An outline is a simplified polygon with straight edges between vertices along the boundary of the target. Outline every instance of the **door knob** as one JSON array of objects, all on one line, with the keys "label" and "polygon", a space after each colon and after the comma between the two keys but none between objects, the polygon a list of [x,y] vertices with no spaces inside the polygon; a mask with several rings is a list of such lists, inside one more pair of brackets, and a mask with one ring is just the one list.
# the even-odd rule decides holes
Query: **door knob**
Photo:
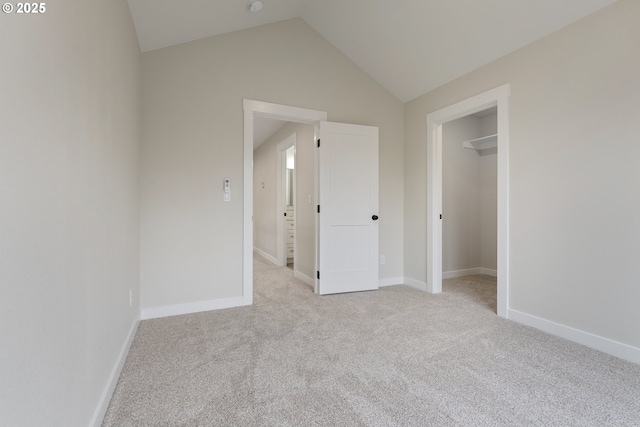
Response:
[{"label": "door knob", "polygon": [[373,221],[378,220],[379,217],[377,215],[373,215],[372,218]]}]

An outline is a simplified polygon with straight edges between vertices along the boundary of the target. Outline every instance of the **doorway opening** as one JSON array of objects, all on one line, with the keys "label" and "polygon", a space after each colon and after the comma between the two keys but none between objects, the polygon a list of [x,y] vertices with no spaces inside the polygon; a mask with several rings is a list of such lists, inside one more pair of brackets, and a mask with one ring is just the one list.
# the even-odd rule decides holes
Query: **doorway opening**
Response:
[{"label": "doorway opening", "polygon": [[[243,103],[244,115],[244,139],[243,150],[244,156],[243,213],[243,305],[251,305],[253,301],[253,272],[254,228],[253,224],[254,202],[254,173],[253,169],[254,153],[254,122],[256,118],[261,118],[314,125],[314,141],[317,133],[317,124],[327,120],[327,113],[325,112],[245,99]],[[317,185],[314,185],[312,196],[312,200],[317,200]],[[317,281],[313,281],[314,290],[317,294]],[[314,254],[314,269],[317,262],[317,254]]]},{"label": "doorway opening", "polygon": [[[313,283],[314,293],[319,294],[343,293],[378,289],[378,199],[378,164],[379,128],[372,126],[326,122],[326,113],[250,100],[244,100],[244,169],[243,274],[243,303],[248,306],[253,300],[253,264],[254,198],[253,143],[256,118],[261,117],[314,125],[313,148],[313,191],[305,195],[309,206],[317,208],[313,216],[313,233],[315,237],[311,258],[315,269],[299,278]],[[300,241],[303,204],[299,203],[295,214],[296,220],[295,267],[302,264]],[[295,179],[299,200],[301,183],[300,174],[296,173]],[[297,150],[298,164],[301,152]],[[301,270],[296,267],[295,276]]]},{"label": "doorway opening", "polygon": [[461,286],[475,295],[481,296],[487,306],[496,312],[496,300],[495,291],[497,271],[497,108],[493,107],[443,124],[442,149],[442,277],[446,282],[446,290],[455,289]]},{"label": "doorway opening", "polygon": [[312,287],[315,264],[315,210],[313,205],[315,137],[315,125],[300,123],[254,117],[254,149],[253,164],[254,184],[253,239],[254,251],[271,263],[283,267],[288,267],[293,275]]},{"label": "doorway opening", "polygon": [[495,108],[497,123],[495,141],[491,142],[484,138],[474,138],[466,144],[473,150],[486,147],[495,142],[497,170],[496,178],[497,182],[496,202],[497,224],[496,237],[497,315],[508,318],[509,242],[508,175],[509,143],[509,118],[508,111],[509,85],[507,84],[455,104],[427,115],[427,151],[428,155],[427,216],[427,271],[427,291],[434,293],[442,292],[443,265],[443,126],[458,119]]}]

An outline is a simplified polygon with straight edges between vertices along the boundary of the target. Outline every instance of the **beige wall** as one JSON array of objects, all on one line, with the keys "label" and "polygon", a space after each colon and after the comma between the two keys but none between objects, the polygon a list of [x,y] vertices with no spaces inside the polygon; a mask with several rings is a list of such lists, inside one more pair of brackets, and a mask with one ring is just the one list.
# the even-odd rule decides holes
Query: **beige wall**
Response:
[{"label": "beige wall", "polygon": [[[0,26],[0,181],[0,283],[0,426],[89,426],[138,312],[139,283],[138,170],[140,127],[139,49],[126,1],[89,2],[79,1],[46,2],[46,13],[39,15],[2,14]],[[134,291],[134,306],[129,307],[129,290]]]},{"label": "beige wall", "polygon": [[[296,258],[294,264],[294,271],[313,280],[315,273],[315,256],[316,236],[315,223],[317,202],[314,197],[315,179],[315,152],[316,148],[314,138],[315,127],[311,125],[304,125],[298,124],[296,128],[297,137],[296,160],[296,220]],[[308,202],[311,194],[311,203]]]},{"label": "beige wall", "polygon": [[480,267],[480,252],[481,248],[480,235],[480,157],[475,150],[464,149],[461,142],[479,137],[479,119],[472,117],[466,117],[443,125],[442,135],[443,139],[442,150],[442,255],[442,271],[447,272]]},{"label": "beige wall", "polygon": [[277,225],[278,217],[277,198],[278,158],[277,145],[292,134],[280,136],[282,130],[254,150],[253,161],[253,178],[254,182],[253,189],[253,202],[254,206],[253,213],[253,247],[272,257],[277,259]]},{"label": "beige wall", "polygon": [[[296,271],[310,278],[314,277],[315,265],[314,259],[315,253],[315,229],[314,168],[314,126],[306,124],[288,123],[254,151],[254,247],[277,259],[277,221],[284,212],[277,209],[277,145],[293,134],[296,133],[296,161],[295,165],[296,183],[296,194],[294,198],[296,203],[295,221],[296,225],[296,256],[294,267]],[[311,194],[311,203],[308,202]],[[265,187],[261,188],[264,181]]]},{"label": "beige wall", "polygon": [[[481,267],[493,270],[497,270],[497,161],[497,149],[485,150],[480,157],[480,181],[481,185],[480,204],[480,217],[481,223],[480,227],[481,255]],[[492,135],[497,133],[497,116],[496,114],[484,117],[480,121],[480,136]]]},{"label": "beige wall", "polygon": [[638,117],[640,93],[640,26],[636,24],[640,11],[640,1],[622,0],[555,33],[406,104],[405,109],[405,276],[426,281],[426,148],[425,114],[506,83],[511,85],[510,110],[510,308],[636,347],[640,347],[640,321],[637,258],[640,251],[640,196],[639,192],[640,124]]},{"label": "beige wall", "polygon": [[[243,98],[327,111],[330,121],[380,126],[380,251],[387,256],[387,263],[380,270],[380,278],[403,276],[402,250],[403,172],[403,105],[300,19],[293,19],[149,52],[142,54],[143,114],[143,139],[141,181],[141,279],[143,308],[242,296],[242,256]],[[227,177],[232,181],[232,202],[222,202],[221,181]]]},{"label": "beige wall", "polygon": [[480,253],[480,266],[487,269],[493,270],[497,270],[497,155],[495,152],[481,155],[479,159],[480,163],[480,242],[481,246]]}]

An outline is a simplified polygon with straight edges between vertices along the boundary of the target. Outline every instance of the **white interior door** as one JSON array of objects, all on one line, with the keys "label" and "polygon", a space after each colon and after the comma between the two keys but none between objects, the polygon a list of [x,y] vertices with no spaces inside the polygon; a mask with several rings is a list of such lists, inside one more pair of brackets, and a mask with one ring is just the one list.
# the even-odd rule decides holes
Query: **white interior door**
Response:
[{"label": "white interior door", "polygon": [[318,149],[319,206],[318,221],[318,293],[327,294],[378,289],[378,127],[326,122],[320,124],[320,145]]}]

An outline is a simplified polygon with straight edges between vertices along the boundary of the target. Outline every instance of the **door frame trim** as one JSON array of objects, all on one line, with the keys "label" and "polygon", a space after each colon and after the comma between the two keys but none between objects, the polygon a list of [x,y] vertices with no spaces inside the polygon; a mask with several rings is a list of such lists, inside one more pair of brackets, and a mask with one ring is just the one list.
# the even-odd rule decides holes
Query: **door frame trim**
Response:
[{"label": "door frame trim", "polygon": [[442,291],[442,222],[440,218],[442,211],[442,125],[446,123],[492,107],[497,106],[497,128],[498,132],[497,169],[498,182],[497,195],[497,245],[498,249],[497,262],[497,315],[508,319],[509,271],[509,107],[510,85],[506,84],[426,115],[427,133],[427,282],[427,292],[438,293]]},{"label": "door frame trim", "polygon": [[251,305],[253,301],[253,136],[254,114],[264,117],[300,123],[315,124],[327,120],[327,112],[296,107],[248,99],[243,99],[244,123],[243,150],[243,281],[242,296],[244,305]]}]

